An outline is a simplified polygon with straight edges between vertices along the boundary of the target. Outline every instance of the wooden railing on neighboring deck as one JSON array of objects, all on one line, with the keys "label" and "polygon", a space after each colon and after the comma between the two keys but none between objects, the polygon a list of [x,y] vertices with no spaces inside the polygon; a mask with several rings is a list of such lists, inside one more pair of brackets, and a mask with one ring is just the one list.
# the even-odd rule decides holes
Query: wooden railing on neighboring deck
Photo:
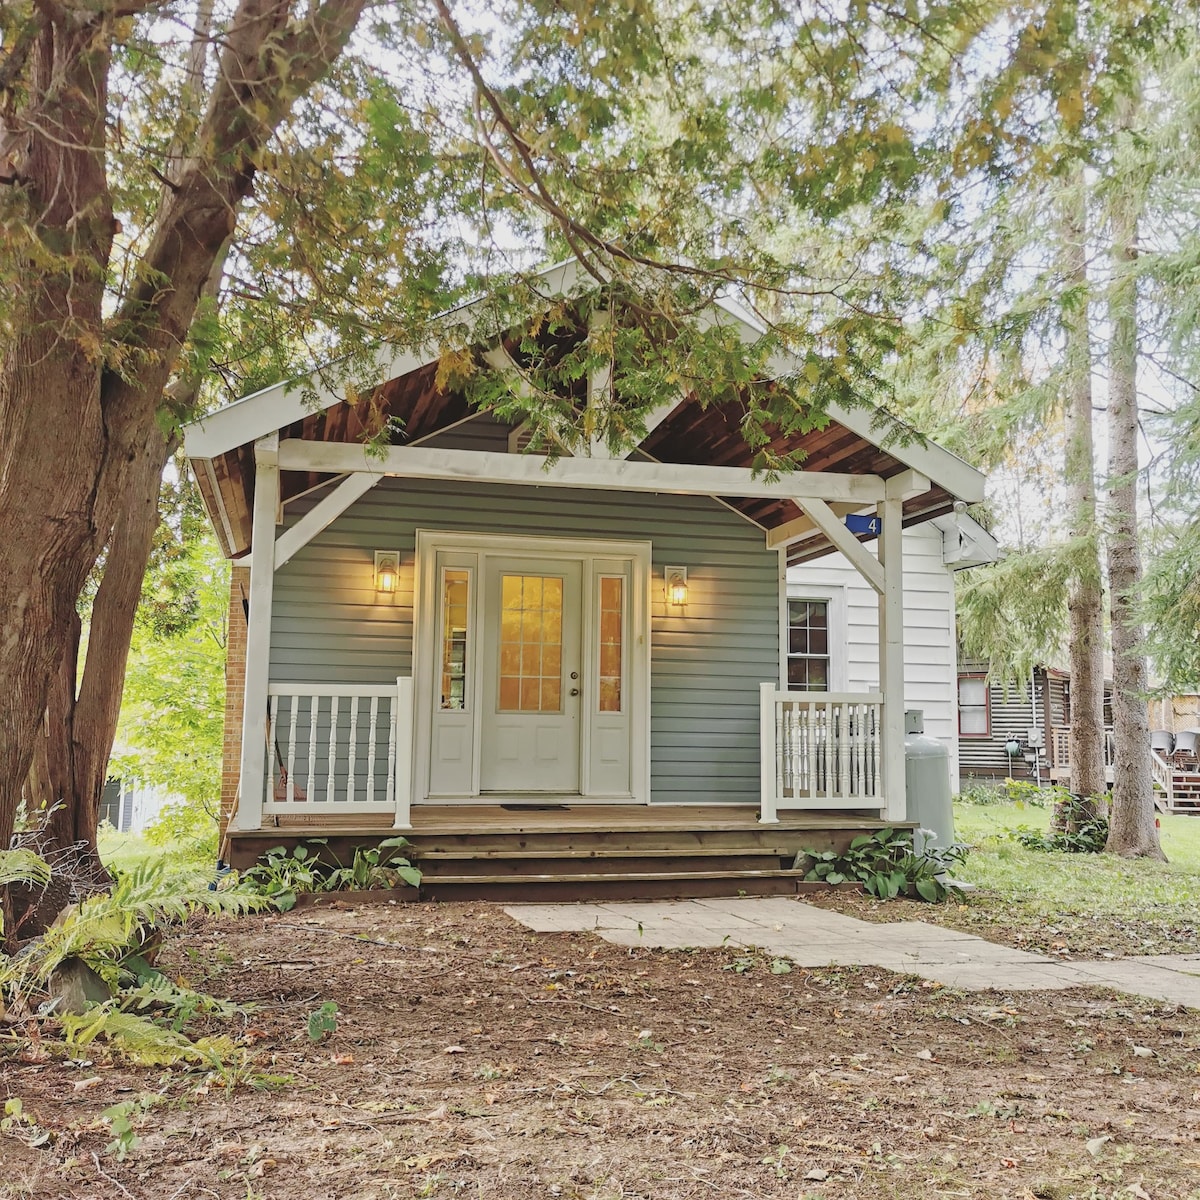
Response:
[{"label": "wooden railing on neighboring deck", "polygon": [[761,785],[761,821],[777,822],[779,809],[885,809],[881,768],[882,698],[880,693],[783,692],[766,682],[760,689]]},{"label": "wooden railing on neighboring deck", "polygon": [[392,685],[276,683],[268,684],[268,763],[263,814],[348,816],[369,813],[394,813],[396,829],[409,826],[412,701],[412,680],[403,676]]}]

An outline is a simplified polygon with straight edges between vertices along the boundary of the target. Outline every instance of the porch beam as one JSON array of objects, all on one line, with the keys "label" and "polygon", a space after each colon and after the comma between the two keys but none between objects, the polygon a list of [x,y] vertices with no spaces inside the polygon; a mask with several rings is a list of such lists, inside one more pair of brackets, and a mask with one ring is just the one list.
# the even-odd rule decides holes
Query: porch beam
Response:
[{"label": "porch beam", "polygon": [[820,499],[809,498],[796,501],[813,523],[843,555],[877,593],[882,594],[885,589],[884,571],[878,559],[870,554],[829,506]]},{"label": "porch beam", "polygon": [[904,682],[902,500],[897,496],[879,502],[877,509],[881,527],[878,543],[879,564],[882,568],[884,584],[878,595],[878,624],[880,689],[883,694],[881,741],[884,795],[886,799],[885,820],[902,821],[907,819],[904,736]]},{"label": "porch beam", "polygon": [[267,714],[271,616],[273,589],[276,515],[279,493],[278,433],[272,433],[255,442],[256,477],[253,513],[242,737],[239,778],[239,798],[232,825],[238,831],[261,829],[265,788],[267,740],[265,725]]},{"label": "porch beam", "polygon": [[929,477],[913,469],[908,469],[899,474],[888,478],[886,482],[886,497],[890,499],[907,500],[923,494],[930,490],[931,484]]},{"label": "porch beam", "polygon": [[364,472],[356,472],[346,477],[312,509],[291,527],[283,532],[274,542],[274,569],[277,570],[287,563],[292,557],[368,491],[381,479],[381,475]]},{"label": "porch beam", "polygon": [[818,499],[830,501],[854,501],[861,505],[884,500],[885,485],[880,476],[798,471],[784,472],[772,480],[744,468],[646,462],[629,460],[593,461],[583,458],[561,458],[553,465],[540,456],[417,447],[391,447],[380,457],[369,458],[361,445],[287,439],[279,444],[279,468],[289,470],[323,471],[342,475],[361,471],[410,478],[615,491],[780,499]]},{"label": "porch beam", "polygon": [[[799,517],[766,530],[766,544],[768,549],[782,549],[822,531],[805,512]],[[831,502],[827,505],[839,520],[843,520],[846,515],[862,511],[864,506],[854,502]]]}]

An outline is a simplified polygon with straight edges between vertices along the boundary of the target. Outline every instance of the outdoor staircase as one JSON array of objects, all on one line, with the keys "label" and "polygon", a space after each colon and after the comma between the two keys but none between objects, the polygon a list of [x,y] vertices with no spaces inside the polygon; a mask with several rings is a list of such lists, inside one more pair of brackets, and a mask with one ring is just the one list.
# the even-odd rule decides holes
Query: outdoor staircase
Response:
[{"label": "outdoor staircase", "polygon": [[797,855],[806,849],[845,848],[853,837],[863,832],[864,818],[843,818],[815,828],[812,819],[769,826],[749,824],[734,828],[698,827],[694,817],[671,828],[658,819],[642,828],[623,827],[619,830],[548,829],[417,835],[410,856],[423,873],[420,891],[422,900],[565,901],[584,899],[655,899],[718,896],[795,894],[805,872],[794,868]]},{"label": "outdoor staircase", "polygon": [[1173,774],[1172,784],[1171,811],[1177,813],[1185,813],[1200,814],[1200,771],[1186,771],[1176,770]]}]

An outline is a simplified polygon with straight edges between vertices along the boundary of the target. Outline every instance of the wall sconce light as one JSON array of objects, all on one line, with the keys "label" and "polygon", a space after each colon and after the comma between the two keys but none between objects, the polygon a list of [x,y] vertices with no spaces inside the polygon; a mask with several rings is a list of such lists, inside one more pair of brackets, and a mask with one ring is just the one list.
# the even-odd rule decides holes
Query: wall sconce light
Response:
[{"label": "wall sconce light", "polygon": [[682,566],[668,566],[664,568],[665,582],[665,593],[668,604],[678,607],[687,605],[688,595],[687,568]]},{"label": "wall sconce light", "polygon": [[374,579],[376,594],[390,599],[396,594],[398,584],[400,557],[399,553],[394,551],[378,551],[374,551]]}]

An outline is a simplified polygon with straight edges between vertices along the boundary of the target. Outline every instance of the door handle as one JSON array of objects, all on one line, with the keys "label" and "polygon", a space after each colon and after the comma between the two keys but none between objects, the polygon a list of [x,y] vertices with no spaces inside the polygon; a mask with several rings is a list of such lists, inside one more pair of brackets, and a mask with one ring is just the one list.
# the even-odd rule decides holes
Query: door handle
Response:
[{"label": "door handle", "polygon": [[570,688],[569,695],[573,697],[580,695],[580,689],[576,687],[577,688]]}]

